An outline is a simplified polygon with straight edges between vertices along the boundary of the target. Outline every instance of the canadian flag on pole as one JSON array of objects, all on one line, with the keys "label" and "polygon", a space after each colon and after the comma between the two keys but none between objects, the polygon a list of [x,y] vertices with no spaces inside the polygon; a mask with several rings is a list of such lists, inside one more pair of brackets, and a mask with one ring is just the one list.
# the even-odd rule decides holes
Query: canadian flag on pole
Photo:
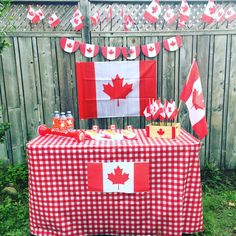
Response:
[{"label": "canadian flag on pole", "polygon": [[167,25],[169,25],[175,22],[176,18],[176,16],[173,9],[168,6],[166,11],[164,15],[164,19]]},{"label": "canadian flag on pole", "polygon": [[111,192],[122,192],[127,193],[142,192],[149,191],[149,162],[112,162],[108,163],[87,163],[88,177],[88,191]]},{"label": "canadian flag on pole", "polygon": [[109,7],[105,10],[106,14],[106,21],[109,22],[113,17],[113,10],[111,5],[109,5]]},{"label": "canadian flag on pole", "polygon": [[35,11],[29,4],[27,14],[27,18],[32,21],[35,16]]},{"label": "canadian flag on pole", "polygon": [[184,27],[186,23],[187,22],[188,22],[190,17],[191,11],[189,6],[187,2],[187,0],[182,0],[181,5],[179,10],[178,25],[180,27]]},{"label": "canadian flag on pole", "polygon": [[142,116],[145,108],[149,102],[148,98],[152,97],[152,98],[156,97],[156,61],[117,61],[113,62],[77,62],[76,65],[79,111],[80,119],[111,117]]},{"label": "canadian flag on pole", "polygon": [[54,12],[50,17],[48,22],[50,26],[50,28],[54,28],[56,26],[60,23],[60,20],[58,16],[57,16]]},{"label": "canadian flag on pole", "polygon": [[217,8],[216,17],[216,22],[221,23],[223,23],[225,19],[225,12],[222,6],[220,6]]},{"label": "canadian flag on pole", "polygon": [[182,45],[182,40],[181,36],[174,36],[176,37],[172,37],[167,39],[163,41],[163,45],[166,50],[171,51],[175,51],[179,49]]},{"label": "canadian flag on pole", "polygon": [[189,113],[190,121],[193,129],[200,139],[204,138],[208,133],[207,123],[206,118],[206,111],[204,103],[204,98],[201,83],[199,71],[197,63],[195,59],[194,58],[191,68],[184,86],[180,95],[180,99],[185,103],[188,109]]},{"label": "canadian flag on pole", "polygon": [[161,12],[161,6],[159,4],[159,0],[153,0],[145,11],[144,13],[144,17],[148,22],[153,23],[157,22],[159,16]]},{"label": "canadian flag on pole", "polygon": [[201,18],[203,22],[207,23],[209,24],[213,22],[216,17],[216,6],[214,2],[214,0],[209,0],[207,5]]},{"label": "canadian flag on pole", "polygon": [[231,22],[236,19],[236,13],[232,7],[230,7],[226,10],[225,15],[225,19],[229,22]]},{"label": "canadian flag on pole", "polygon": [[74,17],[70,20],[72,26],[75,31],[77,31],[81,30],[84,26],[83,22],[82,21],[81,16],[78,15]]},{"label": "canadian flag on pole", "polygon": [[133,19],[130,15],[125,15],[123,19],[124,21],[124,31],[128,31],[130,28],[131,30],[131,28],[135,23]]},{"label": "canadian flag on pole", "polygon": [[94,15],[90,17],[91,20],[94,26],[97,26],[100,22],[100,11],[98,10]]},{"label": "canadian flag on pole", "polygon": [[171,100],[171,101],[166,100],[164,106],[164,108],[167,119],[172,120],[173,120],[177,117],[178,111],[176,107],[175,101]]}]

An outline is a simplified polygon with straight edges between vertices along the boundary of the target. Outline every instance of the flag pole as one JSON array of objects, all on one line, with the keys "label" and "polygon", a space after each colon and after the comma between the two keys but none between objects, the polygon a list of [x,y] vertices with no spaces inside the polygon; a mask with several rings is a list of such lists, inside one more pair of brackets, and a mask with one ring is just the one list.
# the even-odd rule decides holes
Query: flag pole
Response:
[{"label": "flag pole", "polygon": [[176,117],[174,121],[174,123],[176,123],[179,113],[179,111],[182,105],[182,100],[180,100],[179,105],[177,110],[178,112]]}]

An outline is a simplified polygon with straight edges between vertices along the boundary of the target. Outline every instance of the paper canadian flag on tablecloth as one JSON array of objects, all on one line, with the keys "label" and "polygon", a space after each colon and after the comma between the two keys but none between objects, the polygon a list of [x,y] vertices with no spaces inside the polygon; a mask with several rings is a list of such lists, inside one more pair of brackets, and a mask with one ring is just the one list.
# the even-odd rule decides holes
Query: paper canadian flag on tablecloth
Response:
[{"label": "paper canadian flag on tablecloth", "polygon": [[201,84],[200,75],[197,63],[195,59],[194,59],[190,70],[184,86],[180,95],[180,99],[185,103],[188,109],[189,113],[190,121],[193,129],[200,139],[204,138],[207,135],[208,131],[206,117],[206,110],[204,102],[204,98]]},{"label": "paper canadian flag on tablecloth", "polygon": [[202,21],[209,24],[213,22],[216,17],[216,6],[214,2],[214,0],[209,0],[207,5],[201,18]]},{"label": "paper canadian flag on tablecloth", "polygon": [[49,21],[48,22],[50,26],[50,28],[53,28],[57,26],[60,22],[60,20],[58,16],[54,13],[49,17]]},{"label": "paper canadian flag on tablecloth", "polygon": [[83,56],[88,57],[86,58],[91,58],[95,57],[98,53],[99,51],[99,47],[98,45],[90,44],[80,43],[80,50]]},{"label": "paper canadian flag on tablecloth", "polygon": [[78,97],[79,115],[80,119],[111,117],[142,116],[145,108],[149,103],[148,98],[156,98],[156,61],[116,61],[114,62],[77,62],[76,66]]},{"label": "paper canadian flag on tablecloth", "polygon": [[148,22],[152,23],[156,23],[161,12],[161,7],[159,3],[159,0],[153,0],[147,8],[144,13],[144,17]]},{"label": "paper canadian flag on tablecloth", "polygon": [[141,163],[142,162],[111,162],[107,163],[87,163],[88,177],[88,191],[111,192],[122,192],[126,193],[143,192],[149,191],[149,163],[145,162]]}]

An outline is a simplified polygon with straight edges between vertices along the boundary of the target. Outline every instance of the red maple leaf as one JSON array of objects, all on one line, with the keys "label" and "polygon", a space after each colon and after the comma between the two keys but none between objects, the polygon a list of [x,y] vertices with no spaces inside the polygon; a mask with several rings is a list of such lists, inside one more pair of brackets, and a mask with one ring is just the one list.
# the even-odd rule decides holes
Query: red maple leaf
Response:
[{"label": "red maple leaf", "polygon": [[186,5],[185,4],[182,8],[183,13],[184,12],[188,11],[188,6]]},{"label": "red maple leaf", "polygon": [[197,109],[203,109],[205,108],[204,101],[203,93],[202,92],[198,93],[199,92],[195,89],[194,89],[192,97],[192,103],[196,110]]},{"label": "red maple leaf", "polygon": [[79,23],[78,19],[74,19],[74,23],[77,25]]},{"label": "red maple leaf", "polygon": [[152,46],[148,48],[148,49],[151,53],[154,49]]},{"label": "red maple leaf", "polygon": [[29,11],[29,15],[34,16],[34,12],[33,11]]},{"label": "red maple leaf", "polygon": [[111,48],[108,52],[111,56],[114,52]]},{"label": "red maple leaf", "polygon": [[152,13],[156,13],[158,9],[158,5],[154,6],[156,7],[152,7]]},{"label": "red maple leaf", "polygon": [[216,11],[216,7],[211,7],[210,6],[209,11],[211,15],[215,13]]},{"label": "red maple leaf", "polygon": [[122,170],[118,165],[117,168],[114,169],[114,172],[115,174],[112,173],[108,174],[108,178],[111,182],[112,180],[112,184],[118,184],[118,191],[119,189],[119,184],[125,184],[125,183],[129,178],[129,174],[125,173],[126,172],[122,173],[123,172],[123,168]]},{"label": "red maple leaf", "polygon": [[50,16],[49,21],[53,21],[54,19],[55,18],[51,17]]},{"label": "red maple leaf", "polygon": [[90,54],[93,50],[89,47],[87,50]]},{"label": "red maple leaf", "polygon": [[133,48],[132,50],[131,48],[128,52],[129,54],[133,54],[134,52]]},{"label": "red maple leaf", "polygon": [[72,44],[71,43],[67,43],[67,47],[70,48],[72,47]]},{"label": "red maple leaf", "polygon": [[165,133],[165,130],[164,132],[161,128],[156,132],[161,136]]},{"label": "red maple leaf", "polygon": [[176,42],[172,41],[170,44],[171,46],[175,46]]},{"label": "red maple leaf", "polygon": [[123,82],[124,78],[120,78],[117,74],[115,79],[112,78],[112,82],[113,86],[109,83],[107,84],[103,84],[103,88],[104,88],[103,92],[104,92],[108,95],[109,95],[111,100],[114,99],[118,99],[117,104],[118,107],[119,105],[119,99],[125,99],[128,94],[133,90],[132,88],[132,84],[125,83],[123,86]]}]

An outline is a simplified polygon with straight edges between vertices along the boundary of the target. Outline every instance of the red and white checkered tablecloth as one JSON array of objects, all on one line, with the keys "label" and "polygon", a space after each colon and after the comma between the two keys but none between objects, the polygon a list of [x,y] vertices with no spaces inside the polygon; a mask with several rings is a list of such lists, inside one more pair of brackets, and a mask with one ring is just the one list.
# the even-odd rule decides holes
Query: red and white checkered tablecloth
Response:
[{"label": "red and white checkered tablecloth", "polygon": [[[183,233],[191,233],[203,231],[202,202],[199,157],[200,141],[182,129],[177,139],[169,139],[147,138],[144,130],[135,130],[138,140],[106,141],[98,141],[90,140],[78,143],[74,139],[50,135],[46,136],[40,136],[29,142],[27,146],[29,173],[29,187],[30,229],[31,233],[37,235],[64,236],[71,235],[75,236],[90,235],[128,235],[149,236],[153,235],[168,236],[179,236]],[[140,162],[149,162],[150,168],[150,191],[138,193],[114,193],[92,192],[87,191],[87,162],[111,162],[113,161]]]}]

